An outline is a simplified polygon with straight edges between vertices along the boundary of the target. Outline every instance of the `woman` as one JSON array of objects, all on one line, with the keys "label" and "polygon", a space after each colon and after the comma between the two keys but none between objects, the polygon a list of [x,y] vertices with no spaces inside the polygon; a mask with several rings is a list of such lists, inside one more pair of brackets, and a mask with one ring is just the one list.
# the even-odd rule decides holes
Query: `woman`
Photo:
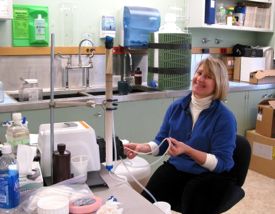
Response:
[{"label": "woman", "polygon": [[[129,143],[124,146],[124,150],[128,158],[134,158],[137,152],[151,152],[155,155],[161,155],[165,153],[167,149],[171,158],[157,169],[150,179],[146,187],[157,201],[165,201],[171,204],[173,210],[180,211],[185,214],[194,214],[201,213],[208,214],[215,213],[215,209],[222,193],[230,184],[233,180],[228,173],[234,164],[233,157],[233,152],[235,148],[236,131],[237,127],[234,115],[221,102],[227,94],[228,86],[228,76],[226,67],[221,60],[209,57],[200,62],[192,80],[192,92],[187,96],[173,102],[167,111],[162,125],[154,141],[144,144]],[[141,194],[153,203],[153,200],[145,191]],[[166,143],[160,143],[166,138]]]}]

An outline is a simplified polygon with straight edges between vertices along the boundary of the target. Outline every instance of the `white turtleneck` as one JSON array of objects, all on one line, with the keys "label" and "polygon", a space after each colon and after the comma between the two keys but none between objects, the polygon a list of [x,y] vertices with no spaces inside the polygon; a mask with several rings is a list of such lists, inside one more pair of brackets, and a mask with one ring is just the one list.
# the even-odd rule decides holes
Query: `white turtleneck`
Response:
[{"label": "white turtleneck", "polygon": [[192,94],[191,98],[190,107],[191,112],[193,121],[193,128],[198,118],[200,113],[205,109],[207,109],[210,105],[212,101],[213,95],[203,98],[197,98]]},{"label": "white turtleneck", "polygon": [[[200,113],[205,109],[207,109],[210,105],[212,101],[213,97],[213,95],[203,98],[198,98],[196,97],[192,94],[190,105],[190,109],[193,121],[193,127],[191,128],[194,128],[195,123],[196,123]],[[218,162],[218,161],[215,155],[208,153],[207,154],[206,160],[205,162],[202,166],[212,171],[214,170]]]}]

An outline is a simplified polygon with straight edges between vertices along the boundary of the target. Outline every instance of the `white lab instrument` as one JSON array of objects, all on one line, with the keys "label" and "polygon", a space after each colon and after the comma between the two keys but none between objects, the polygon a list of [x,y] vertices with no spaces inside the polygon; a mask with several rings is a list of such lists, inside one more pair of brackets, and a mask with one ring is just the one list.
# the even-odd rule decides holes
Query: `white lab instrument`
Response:
[{"label": "white lab instrument", "polygon": [[[88,171],[100,171],[100,166],[99,147],[97,143],[94,129],[87,124],[86,122],[82,121],[74,121],[72,122],[63,122],[54,124],[54,149],[56,149],[58,143],[62,143],[66,144],[66,149],[70,151],[72,157],[78,155],[86,155],[89,157],[88,166]],[[39,128],[38,144],[38,148],[41,154],[41,166],[43,177],[47,177],[51,176],[51,167],[50,162],[51,158],[50,143],[50,124],[41,124]]]}]

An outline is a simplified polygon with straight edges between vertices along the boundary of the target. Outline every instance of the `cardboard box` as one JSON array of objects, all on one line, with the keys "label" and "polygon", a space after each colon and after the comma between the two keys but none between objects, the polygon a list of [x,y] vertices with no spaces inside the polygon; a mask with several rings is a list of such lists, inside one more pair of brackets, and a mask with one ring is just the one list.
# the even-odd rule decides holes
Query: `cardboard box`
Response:
[{"label": "cardboard box", "polygon": [[256,84],[260,84],[275,83],[275,70],[261,70],[257,71],[250,73],[250,83]]},{"label": "cardboard box", "polygon": [[265,69],[265,58],[263,57],[235,57],[234,68],[234,75],[233,79],[236,81],[240,81],[249,82],[250,80],[250,73],[252,73],[252,72]]},{"label": "cardboard box", "polygon": [[275,138],[270,138],[263,136],[259,134],[254,130],[250,130],[246,132],[246,136],[251,146],[252,152],[250,164],[249,168],[255,171],[267,176],[275,179]]},{"label": "cardboard box", "polygon": [[269,137],[275,137],[275,99],[267,99],[269,100],[264,100],[259,103],[258,106],[258,110],[256,124],[256,132],[264,136]]}]

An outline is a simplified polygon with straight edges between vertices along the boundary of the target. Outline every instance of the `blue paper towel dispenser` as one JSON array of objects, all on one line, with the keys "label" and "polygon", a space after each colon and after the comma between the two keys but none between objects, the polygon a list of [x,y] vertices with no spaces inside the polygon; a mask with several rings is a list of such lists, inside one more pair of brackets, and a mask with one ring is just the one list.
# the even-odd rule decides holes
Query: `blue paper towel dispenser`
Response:
[{"label": "blue paper towel dispenser", "polygon": [[124,47],[135,48],[144,48],[148,47],[149,33],[158,31],[158,30],[160,26],[160,14],[158,10],[154,8],[143,7],[137,6],[126,6],[124,7],[123,16],[123,35],[124,39],[123,44]]}]

